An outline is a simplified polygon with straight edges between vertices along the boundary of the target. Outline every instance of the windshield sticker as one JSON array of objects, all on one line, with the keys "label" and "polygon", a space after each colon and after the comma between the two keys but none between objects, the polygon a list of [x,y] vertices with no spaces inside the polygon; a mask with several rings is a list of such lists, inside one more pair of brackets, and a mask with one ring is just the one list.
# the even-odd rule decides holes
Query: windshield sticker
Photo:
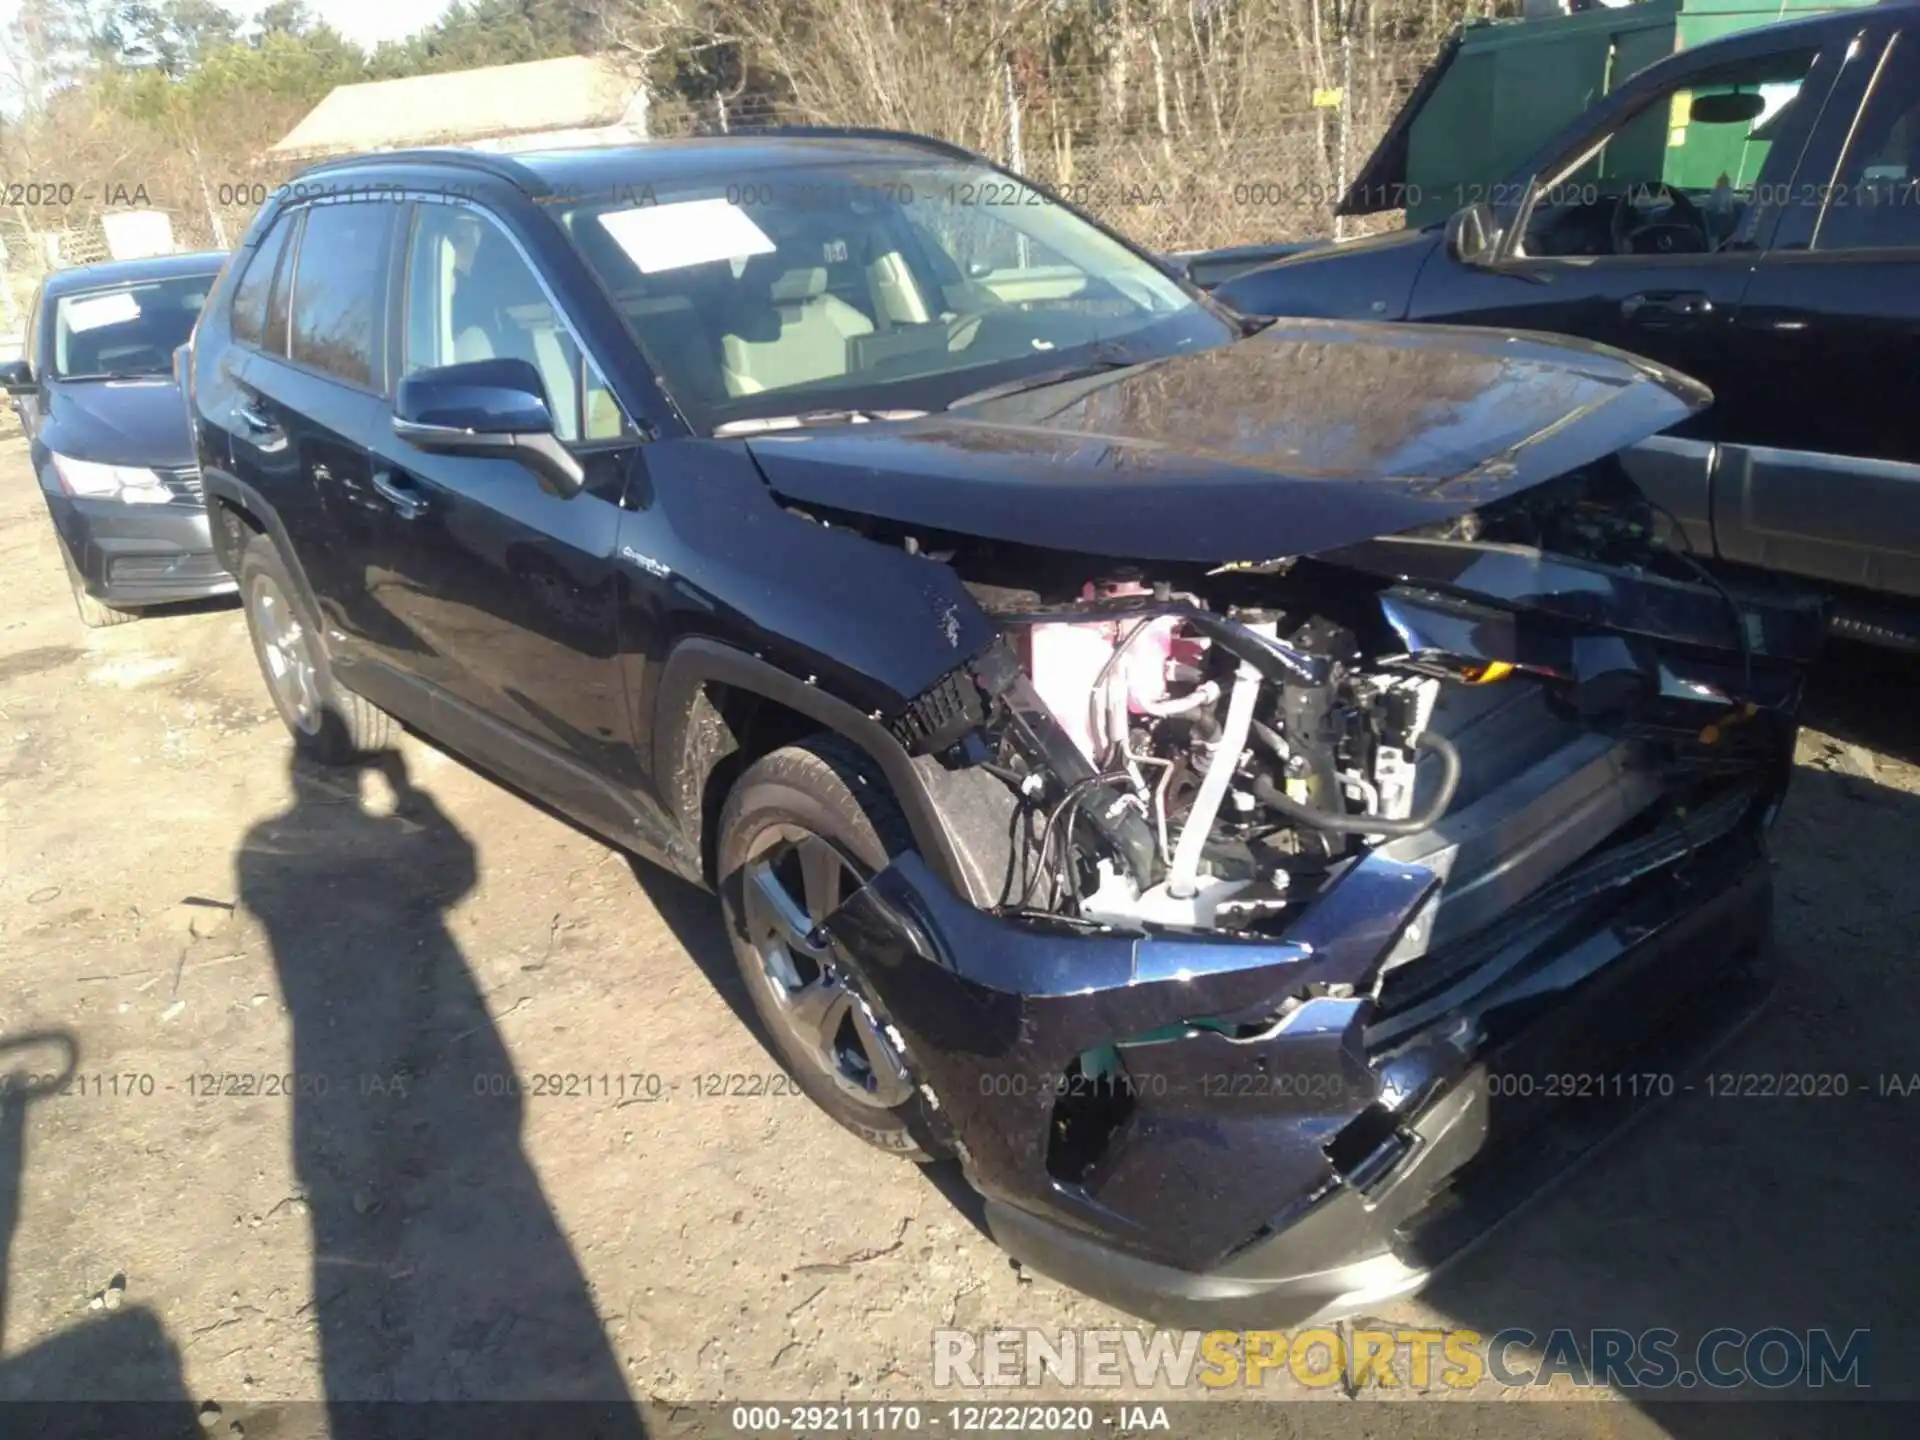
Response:
[{"label": "windshield sticker", "polygon": [[69,332],[80,332],[139,319],[141,311],[138,299],[132,292],[120,291],[68,301],[61,310]]},{"label": "windshield sticker", "polygon": [[598,222],[645,275],[723,260],[734,261],[775,251],[775,244],[745,211],[722,197],[621,210],[598,215]]}]

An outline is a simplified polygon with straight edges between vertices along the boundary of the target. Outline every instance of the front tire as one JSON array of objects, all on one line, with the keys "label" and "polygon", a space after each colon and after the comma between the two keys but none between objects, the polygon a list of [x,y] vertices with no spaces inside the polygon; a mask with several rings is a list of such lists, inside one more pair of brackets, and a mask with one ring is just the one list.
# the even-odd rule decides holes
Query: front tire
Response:
[{"label": "front tire", "polygon": [[299,589],[272,540],[255,533],[244,543],[239,570],[239,588],[255,654],[270,694],[300,753],[326,765],[351,765],[361,756],[389,747],[394,732],[391,717],[335,680],[316,618],[301,601]]},{"label": "front tire", "polygon": [[845,1128],[878,1148],[919,1162],[945,1154],[900,1040],[867,979],[809,937],[817,924],[911,840],[898,808],[859,752],[833,736],[772,751],[740,776],[721,813],[716,846],[720,893],[734,955],[759,1020],[794,1080],[811,1099]]}]

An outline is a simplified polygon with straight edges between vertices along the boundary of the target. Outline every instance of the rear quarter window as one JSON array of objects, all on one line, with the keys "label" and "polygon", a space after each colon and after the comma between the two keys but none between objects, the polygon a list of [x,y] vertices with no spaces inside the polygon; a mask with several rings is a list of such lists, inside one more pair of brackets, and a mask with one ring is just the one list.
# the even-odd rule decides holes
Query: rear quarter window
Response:
[{"label": "rear quarter window", "polygon": [[292,219],[284,216],[276,221],[249,259],[234,290],[230,319],[234,340],[244,344],[256,346],[263,344],[268,326],[269,297],[274,287],[275,273],[294,227]]}]

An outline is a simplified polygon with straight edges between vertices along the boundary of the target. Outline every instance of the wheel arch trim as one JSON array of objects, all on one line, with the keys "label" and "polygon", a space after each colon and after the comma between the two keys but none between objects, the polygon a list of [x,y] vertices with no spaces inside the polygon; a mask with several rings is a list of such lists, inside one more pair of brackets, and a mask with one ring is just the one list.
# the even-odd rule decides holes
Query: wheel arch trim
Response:
[{"label": "wheel arch trim", "polygon": [[[663,796],[675,791],[668,779],[677,776],[686,754],[689,728],[697,697],[706,685],[716,683],[757,696],[809,718],[853,743],[876,764],[899,805],[918,849],[930,868],[961,895],[980,903],[966,877],[953,834],[943,820],[927,786],[908,753],[880,723],[839,698],[801,680],[769,662],[726,643],[703,637],[689,637],[676,644],[664,662],[653,698],[652,771]],[[683,830],[690,818],[676,805]]]},{"label": "wheel arch trim", "polygon": [[208,469],[203,472],[203,496],[208,508],[216,553],[237,577],[238,554],[233,555],[231,565],[222,543],[216,505],[222,503],[229,508],[237,508],[255,521],[274,545],[300,593],[298,597],[312,615],[322,615],[317,595],[292,544],[284,523],[273,505],[258,491],[224,470]]}]

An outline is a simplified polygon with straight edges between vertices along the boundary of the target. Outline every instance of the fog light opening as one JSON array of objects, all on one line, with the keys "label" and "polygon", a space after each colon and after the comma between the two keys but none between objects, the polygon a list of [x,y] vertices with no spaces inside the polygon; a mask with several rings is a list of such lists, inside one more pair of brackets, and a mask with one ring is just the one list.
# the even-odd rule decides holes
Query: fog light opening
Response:
[{"label": "fog light opening", "polygon": [[1413,1148],[1414,1139],[1400,1128],[1395,1113],[1376,1102],[1360,1112],[1329,1141],[1324,1148],[1330,1162],[1345,1183],[1364,1194],[1375,1188]]},{"label": "fog light opening", "polygon": [[1116,1048],[1109,1045],[1084,1053],[1066,1066],[1058,1082],[1049,1129],[1045,1165],[1050,1176],[1063,1183],[1081,1184],[1108,1151],[1114,1139],[1130,1119],[1137,1105],[1134,1090]]}]

